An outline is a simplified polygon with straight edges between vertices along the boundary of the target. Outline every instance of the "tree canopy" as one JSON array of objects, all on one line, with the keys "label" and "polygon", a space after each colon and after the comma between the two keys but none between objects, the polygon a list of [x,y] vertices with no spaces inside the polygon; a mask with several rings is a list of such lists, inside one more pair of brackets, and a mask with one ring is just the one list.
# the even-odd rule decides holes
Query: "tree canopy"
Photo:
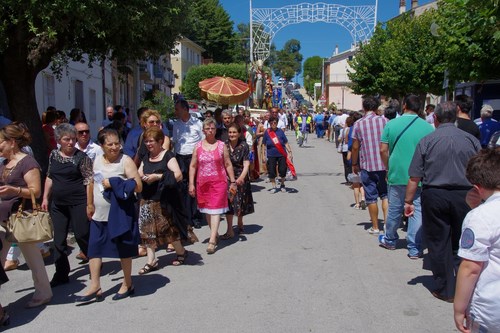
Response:
[{"label": "tree canopy", "polygon": [[[303,67],[304,83],[304,87],[309,96],[314,96],[314,83],[321,82],[323,66],[323,59],[319,56],[308,57],[304,62]],[[317,99],[321,94],[321,91],[316,91],[316,96],[313,98]]]},{"label": "tree canopy", "polygon": [[228,63],[232,62],[235,55],[236,47],[235,38],[233,30],[233,24],[228,13],[227,13],[218,0],[194,0],[188,12],[188,22],[189,30],[186,34],[186,36],[204,48],[203,57],[211,59],[215,62],[224,63]]},{"label": "tree canopy", "polygon": [[444,52],[439,46],[439,42],[430,32],[431,24],[436,20],[436,10],[429,10],[418,16],[413,16],[409,12],[388,22],[385,27],[378,25],[369,44],[361,45],[359,51],[350,63],[353,70],[348,74],[353,83],[352,89],[358,94],[381,94],[394,97],[399,97],[411,93],[424,95],[428,93],[440,94],[443,90],[442,86],[444,77]]},{"label": "tree canopy", "polygon": [[450,81],[463,81],[493,79],[500,78],[500,22],[500,9],[498,0],[439,0],[438,5],[439,11],[436,20],[435,34],[442,44],[445,56]]},{"label": "tree canopy", "polygon": [[276,52],[276,57],[275,62],[272,69],[273,69],[275,75],[281,77],[285,77],[288,79],[293,78],[297,74],[301,73],[303,56],[300,52],[301,46],[299,41],[295,39],[289,39],[284,45],[282,49]]},{"label": "tree canopy", "polygon": [[183,13],[187,11],[193,0],[38,0],[23,1],[19,0],[3,0],[0,15],[0,78],[5,89],[8,104],[13,118],[27,123],[33,137],[33,147],[38,160],[43,165],[46,161],[46,150],[41,129],[41,121],[37,110],[34,85],[37,74],[46,67],[57,56],[78,60],[87,53],[91,61],[109,56],[114,59],[123,60],[143,59],[163,54],[173,49],[175,42],[180,34],[185,32],[186,25],[180,23],[185,19]]}]

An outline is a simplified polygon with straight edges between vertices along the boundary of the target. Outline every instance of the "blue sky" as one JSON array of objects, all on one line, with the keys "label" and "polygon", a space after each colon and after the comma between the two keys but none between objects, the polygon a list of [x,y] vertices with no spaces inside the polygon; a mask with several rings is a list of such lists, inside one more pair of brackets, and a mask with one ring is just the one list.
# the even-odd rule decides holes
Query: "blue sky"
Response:
[{"label": "blue sky", "polygon": [[[302,23],[288,26],[279,31],[273,40],[278,50],[282,48],[285,42],[290,39],[295,38],[301,42],[301,52],[304,56],[304,60],[309,57],[317,55],[323,57],[330,57],[333,53],[337,44],[340,52],[349,49],[352,42],[349,32],[340,25],[323,23]],[[320,1],[308,0],[252,0],[253,8],[278,8],[289,5],[304,3],[319,3],[319,2],[349,6],[371,5],[375,5],[375,0],[340,0],[330,1],[326,0]],[[249,22],[249,0],[218,0],[229,14],[235,25]],[[399,0],[378,0],[377,21],[384,22],[399,14]],[[431,0],[419,0],[419,5],[425,4],[431,2]],[[411,0],[406,0],[408,9],[411,4]],[[298,82],[302,82],[301,77]]]}]

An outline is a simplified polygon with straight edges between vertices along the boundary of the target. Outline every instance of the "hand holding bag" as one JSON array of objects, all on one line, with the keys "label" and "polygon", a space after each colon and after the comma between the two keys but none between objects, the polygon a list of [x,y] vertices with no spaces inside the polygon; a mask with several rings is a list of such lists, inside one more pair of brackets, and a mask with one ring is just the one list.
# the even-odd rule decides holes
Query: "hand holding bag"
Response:
[{"label": "hand holding bag", "polygon": [[47,211],[42,211],[36,201],[33,191],[30,189],[33,210],[29,211],[24,209],[26,199],[23,199],[21,204],[17,212],[12,214],[11,215],[7,224],[6,238],[9,242],[16,243],[43,242],[53,239],[53,226],[51,218]]}]

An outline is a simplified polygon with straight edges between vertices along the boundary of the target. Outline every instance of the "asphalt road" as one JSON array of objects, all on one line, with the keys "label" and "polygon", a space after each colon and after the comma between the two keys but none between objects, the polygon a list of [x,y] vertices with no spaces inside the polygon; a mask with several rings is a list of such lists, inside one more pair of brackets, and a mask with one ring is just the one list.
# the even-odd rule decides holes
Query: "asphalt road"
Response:
[{"label": "asphalt road", "polygon": [[[81,293],[89,282],[87,265],[78,265],[73,253],[71,257],[72,270],[71,283],[54,289],[54,300],[47,306],[36,309],[24,309],[24,305],[31,297],[33,286],[30,273],[25,266],[8,273],[10,281],[1,287],[0,300],[11,316],[11,325],[3,329],[16,332],[301,332],[454,332],[452,305],[433,298],[428,289],[432,282],[431,271],[424,269],[426,260],[409,261],[403,240],[395,252],[378,247],[377,238],[365,232],[369,227],[368,211],[352,209],[353,192],[343,184],[342,162],[333,145],[312,135],[306,148],[299,148],[289,133],[299,180],[287,183],[288,193],[270,194],[268,182],[253,183],[256,213],[245,217],[246,235],[229,241],[220,241],[216,254],[207,255],[205,251],[209,231],[207,225],[196,231],[201,242],[187,247],[191,253],[185,266],[171,267],[174,255],[159,250],[160,270],[143,276],[135,274],[145,262],[144,258],[134,259],[133,276],[136,292],[134,297],[115,302],[110,298],[118,289],[122,278],[117,261],[105,260],[101,285],[106,297],[103,302],[76,307],[72,295]],[[55,268],[48,261],[47,268],[50,278]],[[225,233],[225,221],[219,233]]]}]

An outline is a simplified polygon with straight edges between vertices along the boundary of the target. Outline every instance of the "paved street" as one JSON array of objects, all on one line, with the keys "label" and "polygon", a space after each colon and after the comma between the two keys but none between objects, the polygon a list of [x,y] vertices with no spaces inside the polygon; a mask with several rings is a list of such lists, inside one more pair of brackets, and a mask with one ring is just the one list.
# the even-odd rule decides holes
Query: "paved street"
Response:
[{"label": "paved street", "polygon": [[[206,226],[196,232],[201,242],[187,247],[191,252],[187,265],[179,267],[169,266],[175,255],[159,252],[161,270],[142,276],[133,275],[136,296],[120,301],[111,300],[121,281],[118,262],[105,261],[102,282],[106,298],[103,302],[79,307],[74,306],[72,294],[80,294],[88,282],[88,266],[78,266],[72,253],[72,283],[54,289],[54,298],[51,304],[43,308],[28,310],[23,308],[33,292],[30,272],[25,268],[7,273],[11,281],[2,286],[0,301],[11,315],[11,325],[7,329],[12,332],[274,332],[454,332],[452,305],[433,298],[426,287],[432,282],[431,271],[422,269],[426,260],[411,261],[407,258],[403,240],[395,252],[377,247],[377,238],[364,231],[369,227],[368,212],[350,208],[353,201],[352,191],[340,183],[344,181],[341,155],[336,152],[334,145],[311,135],[307,148],[298,148],[289,132],[299,179],[288,183],[289,193],[269,194],[269,184],[263,182],[253,183],[256,212],[245,218],[247,235],[230,241],[221,241],[215,254],[210,256],[205,253],[208,230]],[[146,262],[144,258],[134,259],[133,274]],[[53,265],[47,265],[49,276],[53,275]],[[219,233],[225,233],[225,221]]]}]

